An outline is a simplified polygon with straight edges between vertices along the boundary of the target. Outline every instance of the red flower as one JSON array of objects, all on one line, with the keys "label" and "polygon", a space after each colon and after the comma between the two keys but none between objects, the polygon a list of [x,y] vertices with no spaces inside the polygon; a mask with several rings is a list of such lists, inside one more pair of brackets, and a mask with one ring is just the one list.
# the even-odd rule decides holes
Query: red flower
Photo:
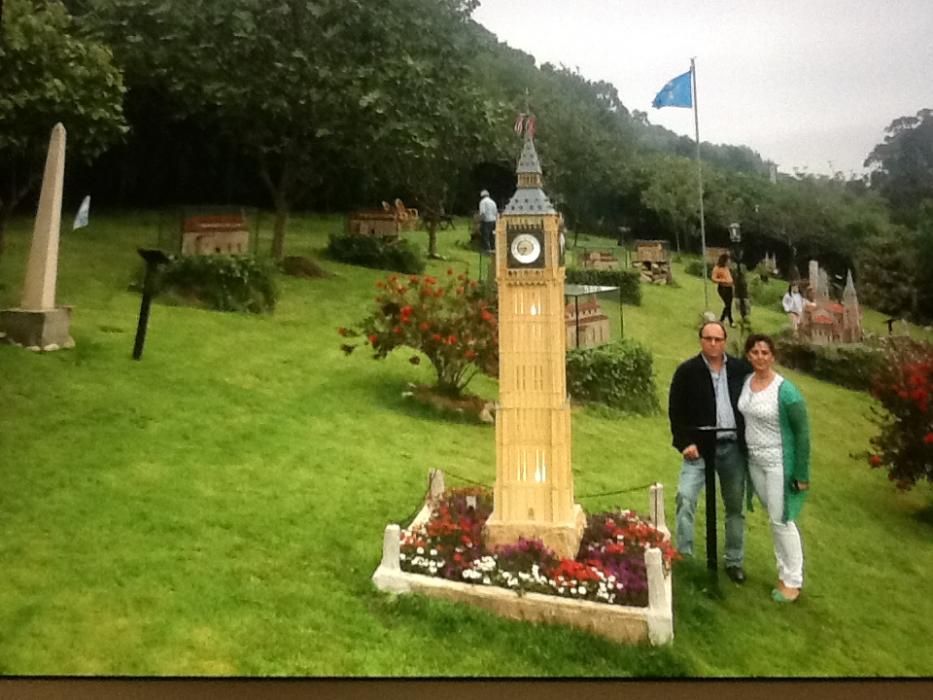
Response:
[{"label": "red flower", "polygon": [[374,334],[372,334],[367,337],[372,345],[375,345],[378,340],[378,336]]},{"label": "red flower", "polygon": [[872,467],[879,467],[882,462],[881,456],[876,454],[869,455],[869,462]]},{"label": "red flower", "polygon": [[450,334],[447,339],[447,343],[450,345],[455,345],[457,342],[457,338],[454,334]]},{"label": "red flower", "polygon": [[394,326],[393,332],[396,334],[400,334],[402,333],[402,329],[400,326],[396,326],[395,328]]},{"label": "red flower", "polygon": [[471,349],[467,349],[465,353],[464,354],[467,359],[470,360],[474,359],[477,355],[475,351]]},{"label": "red flower", "polygon": [[933,444],[933,432],[928,432],[924,437],[923,442],[924,440],[924,444],[929,445]]},{"label": "red flower", "polygon": [[423,332],[425,332],[430,328],[430,324],[426,321],[422,321],[419,325],[419,329]]},{"label": "red flower", "polygon": [[407,306],[402,307],[400,312],[403,317],[406,316],[410,315],[413,311],[413,307],[409,305],[405,305]]}]

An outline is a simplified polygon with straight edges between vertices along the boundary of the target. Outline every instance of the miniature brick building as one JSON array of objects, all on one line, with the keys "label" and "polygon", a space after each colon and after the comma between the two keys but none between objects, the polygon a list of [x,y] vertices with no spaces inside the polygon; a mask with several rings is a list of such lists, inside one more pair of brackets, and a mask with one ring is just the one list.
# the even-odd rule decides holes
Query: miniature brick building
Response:
[{"label": "miniature brick building", "polygon": [[217,254],[230,255],[247,254],[250,249],[250,234],[244,212],[222,214],[186,216],[182,220],[181,243],[181,255],[212,255]]},{"label": "miniature brick building", "polygon": [[636,240],[634,244],[635,249],[632,260],[633,268],[639,271],[643,281],[655,284],[667,284],[673,282],[668,242],[663,240]]},{"label": "miniature brick building", "polygon": [[[610,327],[608,317],[603,313],[596,296],[593,295],[578,303],[568,303],[565,308],[566,344],[568,348],[585,347],[592,347],[608,342],[610,338]],[[579,319],[576,311],[579,310]]]},{"label": "miniature brick building", "polygon": [[593,250],[588,250],[583,252],[580,259],[581,266],[585,269],[608,270],[616,270],[620,269],[620,264],[618,259],[611,251]]}]

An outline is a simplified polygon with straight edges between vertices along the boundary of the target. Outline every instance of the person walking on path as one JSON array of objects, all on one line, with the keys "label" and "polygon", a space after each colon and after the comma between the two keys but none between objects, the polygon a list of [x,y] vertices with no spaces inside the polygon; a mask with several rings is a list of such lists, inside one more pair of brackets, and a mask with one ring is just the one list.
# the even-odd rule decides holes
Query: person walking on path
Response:
[{"label": "person walking on path", "polygon": [[[725,508],[725,567],[727,575],[736,583],[744,583],[744,525],[743,504],[747,474],[743,440],[744,426],[737,404],[743,383],[752,370],[744,359],[725,354],[726,330],[721,321],[708,321],[701,326],[699,332],[701,351],[698,355],[683,362],[675,371],[670,388],[669,413],[672,443],[683,458],[676,497],[676,544],[678,551],[686,556],[693,555],[695,513],[699,495],[705,484],[705,471],[708,465],[718,473],[722,498]],[[719,431],[699,430],[716,426]]]},{"label": "person walking on path", "polygon": [[735,326],[732,311],[732,305],[734,293],[734,283],[730,267],[730,258],[728,254],[722,254],[713,268],[711,276],[711,280],[717,284],[717,290],[724,304],[724,307],[719,321],[724,321],[728,319],[731,328]]},{"label": "person walking on path", "polygon": [[755,491],[768,512],[777,564],[778,583],[771,593],[772,599],[780,603],[794,602],[799,596],[803,583],[803,555],[800,534],[796,523],[810,487],[810,439],[806,405],[798,389],[790,382],[774,371],[774,342],[768,335],[751,334],[746,341],[745,352],[754,370],[744,383],[738,404],[739,410],[744,417],[750,477]]},{"label": "person walking on path", "polygon": [[490,196],[488,191],[484,189],[480,192],[481,198],[479,206],[481,241],[483,248],[486,252],[492,252],[494,249],[494,235],[498,214],[497,206]]}]

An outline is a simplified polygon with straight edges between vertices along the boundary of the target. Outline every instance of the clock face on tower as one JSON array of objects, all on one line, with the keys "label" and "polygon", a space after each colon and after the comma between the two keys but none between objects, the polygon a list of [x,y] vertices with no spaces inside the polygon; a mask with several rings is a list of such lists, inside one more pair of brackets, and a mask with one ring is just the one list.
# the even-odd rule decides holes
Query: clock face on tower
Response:
[{"label": "clock face on tower", "polygon": [[543,229],[529,229],[524,227],[519,230],[509,230],[507,239],[508,245],[508,267],[513,269],[530,268],[543,268],[545,263],[545,252],[543,242]]}]

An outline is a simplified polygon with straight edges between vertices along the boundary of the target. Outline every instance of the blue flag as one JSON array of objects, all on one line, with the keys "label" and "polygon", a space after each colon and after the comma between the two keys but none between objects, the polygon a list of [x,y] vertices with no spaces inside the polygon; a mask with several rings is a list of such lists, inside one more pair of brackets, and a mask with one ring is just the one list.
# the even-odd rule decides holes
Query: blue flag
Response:
[{"label": "blue flag", "polygon": [[659,108],[667,106],[678,107],[685,107],[689,108],[693,106],[691,79],[692,75],[690,70],[672,79],[658,92],[652,103],[653,108]]}]

